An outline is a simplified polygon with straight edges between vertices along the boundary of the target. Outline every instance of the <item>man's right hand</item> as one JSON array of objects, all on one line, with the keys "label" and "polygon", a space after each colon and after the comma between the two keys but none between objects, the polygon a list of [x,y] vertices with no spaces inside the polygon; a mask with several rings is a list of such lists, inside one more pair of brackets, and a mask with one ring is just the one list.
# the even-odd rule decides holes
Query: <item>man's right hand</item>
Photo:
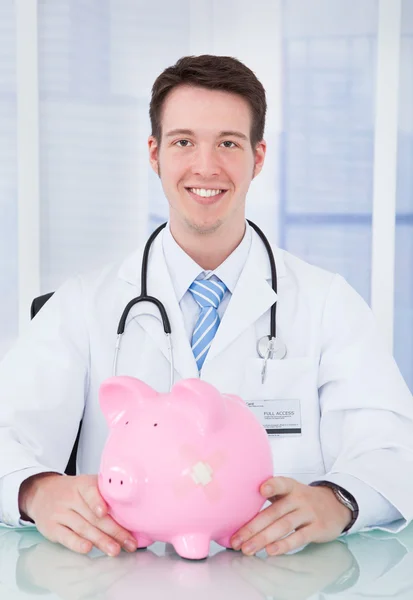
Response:
[{"label": "man's right hand", "polygon": [[87,553],[95,546],[109,556],[115,556],[121,551],[121,547],[130,552],[136,551],[137,543],[132,534],[117,524],[108,513],[108,507],[99,492],[96,475],[64,476],[54,473],[44,473],[30,477],[24,481],[20,488],[19,497],[19,507],[23,518],[32,520],[41,534],[51,541],[59,543],[72,550],[83,554]]}]

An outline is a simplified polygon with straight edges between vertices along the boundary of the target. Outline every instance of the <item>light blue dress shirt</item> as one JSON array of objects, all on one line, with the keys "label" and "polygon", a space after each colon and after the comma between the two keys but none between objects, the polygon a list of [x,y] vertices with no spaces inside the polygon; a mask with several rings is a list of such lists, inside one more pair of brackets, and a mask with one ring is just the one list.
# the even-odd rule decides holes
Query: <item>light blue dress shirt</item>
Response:
[{"label": "light blue dress shirt", "polygon": [[212,271],[202,269],[177,243],[173,237],[168,223],[164,231],[163,240],[164,257],[183,316],[188,339],[191,340],[193,331],[200,311],[199,306],[188,289],[191,284],[197,277],[201,279],[218,277],[226,286],[227,290],[218,308],[218,313],[221,320],[246,262],[250,249],[252,238],[251,228],[247,222],[244,236],[240,243],[221,265]]}]

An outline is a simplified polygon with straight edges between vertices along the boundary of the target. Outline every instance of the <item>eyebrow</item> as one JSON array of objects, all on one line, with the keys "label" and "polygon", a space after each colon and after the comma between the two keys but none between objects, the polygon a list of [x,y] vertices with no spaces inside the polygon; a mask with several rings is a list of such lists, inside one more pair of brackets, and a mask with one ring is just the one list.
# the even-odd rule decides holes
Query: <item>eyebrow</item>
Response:
[{"label": "eyebrow", "polygon": [[176,135],[186,135],[193,136],[194,134],[195,133],[191,130],[187,129],[174,129],[165,134],[167,138],[168,137],[172,137]]},{"label": "eyebrow", "polygon": [[221,131],[219,137],[236,137],[243,140],[248,141],[248,137],[244,134],[240,132],[236,131],[229,130],[229,131]]},{"label": "eyebrow", "polygon": [[[248,141],[248,139],[246,135],[242,133],[237,131],[228,130],[226,131],[221,131],[217,137],[235,137],[243,140]],[[165,133],[166,137],[172,137],[178,135],[182,135],[195,136],[195,132],[189,129],[175,129]]]}]

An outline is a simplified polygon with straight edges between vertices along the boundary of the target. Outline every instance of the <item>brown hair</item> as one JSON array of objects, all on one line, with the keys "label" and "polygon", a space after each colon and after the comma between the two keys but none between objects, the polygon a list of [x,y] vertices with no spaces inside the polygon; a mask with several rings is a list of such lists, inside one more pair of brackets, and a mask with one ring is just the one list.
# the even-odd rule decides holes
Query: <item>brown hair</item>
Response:
[{"label": "brown hair", "polygon": [[250,69],[237,59],[225,56],[202,55],[200,56],[188,56],[180,58],[175,65],[167,68],[158,76],[153,85],[149,114],[151,122],[152,134],[159,143],[161,138],[161,123],[162,109],[166,98],[169,92],[180,85],[189,85],[214,90],[219,90],[237,94],[245,99],[249,104],[252,115],[252,121],[250,135],[252,148],[255,148],[256,144],[263,139],[264,133],[266,109],[267,107],[264,87]]}]

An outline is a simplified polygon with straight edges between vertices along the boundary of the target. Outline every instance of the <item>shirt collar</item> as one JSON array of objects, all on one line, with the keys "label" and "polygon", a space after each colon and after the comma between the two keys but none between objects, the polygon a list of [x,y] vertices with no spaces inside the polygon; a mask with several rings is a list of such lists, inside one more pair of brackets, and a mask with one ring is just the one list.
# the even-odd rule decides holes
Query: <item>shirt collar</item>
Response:
[{"label": "shirt collar", "polygon": [[171,234],[169,221],[163,234],[163,250],[166,263],[173,285],[178,302],[180,302],[191,284],[197,277],[204,278],[208,278],[214,275],[220,279],[226,286],[231,293],[233,293],[246,261],[250,250],[252,235],[251,228],[247,222],[244,236],[240,243],[221,265],[212,271],[206,271],[199,265],[180,247]]}]

